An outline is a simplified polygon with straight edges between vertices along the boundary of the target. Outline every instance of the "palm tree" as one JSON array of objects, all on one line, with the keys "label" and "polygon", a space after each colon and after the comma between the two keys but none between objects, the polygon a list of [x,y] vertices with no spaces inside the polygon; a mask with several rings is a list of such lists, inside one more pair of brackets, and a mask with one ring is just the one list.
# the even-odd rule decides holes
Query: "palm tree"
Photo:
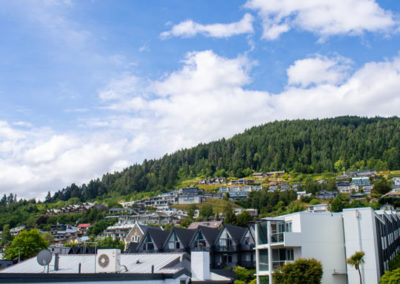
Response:
[{"label": "palm tree", "polygon": [[346,259],[346,262],[351,265],[358,271],[360,279],[360,284],[362,284],[362,280],[361,276],[360,265],[364,263],[364,257],[365,253],[362,251],[357,251],[351,256],[349,257],[351,258]]}]

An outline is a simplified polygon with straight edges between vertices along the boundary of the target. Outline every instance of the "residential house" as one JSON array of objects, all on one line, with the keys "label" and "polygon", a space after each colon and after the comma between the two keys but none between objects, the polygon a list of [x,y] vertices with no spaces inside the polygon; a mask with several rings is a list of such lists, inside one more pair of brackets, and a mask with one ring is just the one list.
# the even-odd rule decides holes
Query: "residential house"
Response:
[{"label": "residential house", "polygon": [[297,200],[299,200],[302,198],[300,197],[307,196],[309,197],[313,194],[309,193],[305,192],[307,191],[297,191]]},{"label": "residential house", "polygon": [[230,185],[250,185],[254,184],[254,180],[252,179],[248,179],[242,178],[240,179],[233,179],[230,181]]},{"label": "residential house", "polygon": [[196,231],[189,245],[190,250],[193,251],[206,251],[210,252],[210,257],[211,267],[214,267],[214,249],[215,241],[219,233],[219,230],[214,228],[205,227],[199,226]]},{"label": "residential house", "polygon": [[79,232],[80,232],[79,228],[68,224],[59,224],[51,226],[51,230],[50,232],[51,234],[54,238],[54,242],[57,244],[62,244],[66,242],[71,242],[78,238],[79,236]]},{"label": "residential house", "polygon": [[262,172],[258,173],[253,173],[252,176],[256,178],[264,178],[268,175],[267,174],[266,172]]},{"label": "residential house", "polygon": [[[245,246],[251,246],[249,242],[250,240],[245,238],[246,233],[248,233],[250,229],[237,226],[230,225],[228,224],[224,224],[218,235],[216,239],[215,245],[214,256],[214,267],[219,268],[224,268],[229,267],[233,268],[239,265],[248,267],[251,266],[251,253],[251,248]],[[247,257],[246,253],[249,254],[250,252],[250,258]],[[243,263],[241,262],[243,257]],[[246,245],[246,241],[248,242]]]},{"label": "residential house", "polygon": [[365,177],[363,176],[361,177],[353,177],[352,179],[352,183],[357,186],[359,187],[364,186],[370,185],[370,181],[369,177]]},{"label": "residential house", "polygon": [[337,188],[340,193],[351,193],[352,189],[351,185],[349,181],[337,181],[336,184]]},{"label": "residential house", "polygon": [[274,171],[268,172],[265,174],[269,177],[277,177],[281,176],[285,174],[285,171],[283,170],[281,171]]},{"label": "residential house", "polygon": [[196,230],[184,229],[185,228],[174,227],[169,234],[164,244],[163,249],[164,252],[190,252],[190,242],[196,232]]},{"label": "residential house", "polygon": [[336,191],[331,191],[321,190],[321,192],[320,190],[316,196],[316,198],[321,200],[328,199],[333,199],[338,196],[338,192]]},{"label": "residential house", "polygon": [[326,212],[330,211],[327,209],[329,209],[329,205],[327,204],[321,203],[323,204],[308,205],[307,207],[307,211],[310,212],[318,213],[319,212]]},{"label": "residential house", "polygon": [[148,228],[147,228],[146,232],[142,239],[138,245],[136,251],[140,253],[145,253],[143,252],[152,253],[161,252],[163,251],[163,247],[166,240],[170,233],[171,232],[159,230],[158,228],[154,228],[150,227]]},{"label": "residential house", "polygon": [[161,212],[153,212],[149,213],[132,215],[128,215],[120,216],[119,218],[119,222],[135,223],[146,224],[163,225],[175,223],[179,220],[173,215],[171,215]]},{"label": "residential house", "polygon": [[124,240],[126,244],[133,243],[139,243],[142,239],[143,237],[146,233],[148,229],[148,228],[152,228],[160,230],[162,229],[158,227],[152,227],[148,226],[135,222],[128,234],[126,236]]},{"label": "residential house", "polygon": [[15,237],[16,236],[21,232],[27,228],[23,225],[21,226],[15,227],[10,229],[10,234]]},{"label": "residential house", "polygon": [[226,178],[224,177],[217,177],[215,178],[206,178],[200,181],[199,180],[199,184],[225,184],[226,182]]},{"label": "residential house", "polygon": [[77,226],[79,230],[79,231],[78,235],[81,236],[85,235],[86,234],[88,230],[91,225],[90,223],[83,223],[85,224],[80,224]]},{"label": "residential house", "polygon": [[178,204],[200,204],[204,202],[205,201],[205,197],[196,193],[194,194],[185,194],[179,195],[178,200]]}]

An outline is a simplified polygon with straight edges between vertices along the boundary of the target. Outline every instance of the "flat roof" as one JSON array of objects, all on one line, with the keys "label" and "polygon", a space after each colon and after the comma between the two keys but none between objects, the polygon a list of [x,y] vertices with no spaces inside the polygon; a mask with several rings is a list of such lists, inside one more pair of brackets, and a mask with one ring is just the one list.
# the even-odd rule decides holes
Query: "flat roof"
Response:
[{"label": "flat roof", "polygon": [[[183,267],[174,267],[172,264],[170,268],[168,265],[178,260],[181,261],[185,253],[150,253],[146,254],[121,254],[120,263],[122,267],[120,274],[130,273],[141,274],[151,274],[152,270],[152,266],[154,266],[154,273],[173,274],[177,273]],[[95,270],[96,254],[81,254],[73,255],[59,254],[59,270],[55,271],[54,266],[55,257],[52,258],[49,267],[49,274],[79,274],[79,264],[81,264],[81,274],[94,274]],[[0,275],[6,273],[38,273],[43,274],[46,268],[38,264],[36,257],[34,257],[9,267],[0,271]],[[96,271],[98,271],[99,267],[96,262],[97,267]],[[128,271],[125,271],[124,265]]]}]

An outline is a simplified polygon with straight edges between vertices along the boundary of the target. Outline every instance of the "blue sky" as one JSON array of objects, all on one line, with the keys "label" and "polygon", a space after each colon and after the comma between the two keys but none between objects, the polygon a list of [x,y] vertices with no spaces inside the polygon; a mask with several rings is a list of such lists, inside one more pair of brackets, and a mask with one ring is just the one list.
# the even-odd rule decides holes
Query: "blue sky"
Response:
[{"label": "blue sky", "polygon": [[400,87],[399,26],[400,2],[393,0],[303,0],[257,0],[235,1],[164,1],[94,0],[90,1],[64,0],[0,1],[0,193],[14,192],[25,198],[42,197],[49,191],[53,192],[74,182],[80,184],[148,158],[156,158],[179,149],[233,135],[250,127],[278,119],[319,118],[341,115],[384,116],[400,115]]}]

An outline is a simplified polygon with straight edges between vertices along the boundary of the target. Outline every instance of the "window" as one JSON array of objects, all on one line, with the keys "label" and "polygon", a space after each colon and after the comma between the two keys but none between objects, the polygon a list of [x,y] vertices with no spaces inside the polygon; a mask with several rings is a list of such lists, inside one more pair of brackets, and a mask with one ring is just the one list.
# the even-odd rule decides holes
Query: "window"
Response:
[{"label": "window", "polygon": [[148,251],[154,251],[154,244],[149,234],[146,238],[145,243],[144,241],[144,246],[143,250]]},{"label": "window", "polygon": [[292,261],[293,259],[294,261],[294,254],[293,249],[286,249],[286,260]]},{"label": "window", "polygon": [[264,250],[259,250],[259,271],[266,271],[270,270],[268,268],[268,249],[262,249]]},{"label": "window", "polygon": [[286,222],[285,225],[285,232],[292,232],[292,222],[290,221],[291,222]]},{"label": "window", "polygon": [[177,236],[176,237],[176,233],[173,233],[170,238],[168,242],[168,249],[174,250],[175,249],[180,249],[180,242]]},{"label": "window", "polygon": [[206,248],[207,245],[206,242],[205,238],[201,231],[199,231],[195,240],[195,244],[194,245],[195,249],[202,249]]},{"label": "window", "polygon": [[230,236],[226,229],[225,228],[221,235],[219,241],[219,245],[221,250],[227,250],[231,249],[232,245],[232,241]]}]

